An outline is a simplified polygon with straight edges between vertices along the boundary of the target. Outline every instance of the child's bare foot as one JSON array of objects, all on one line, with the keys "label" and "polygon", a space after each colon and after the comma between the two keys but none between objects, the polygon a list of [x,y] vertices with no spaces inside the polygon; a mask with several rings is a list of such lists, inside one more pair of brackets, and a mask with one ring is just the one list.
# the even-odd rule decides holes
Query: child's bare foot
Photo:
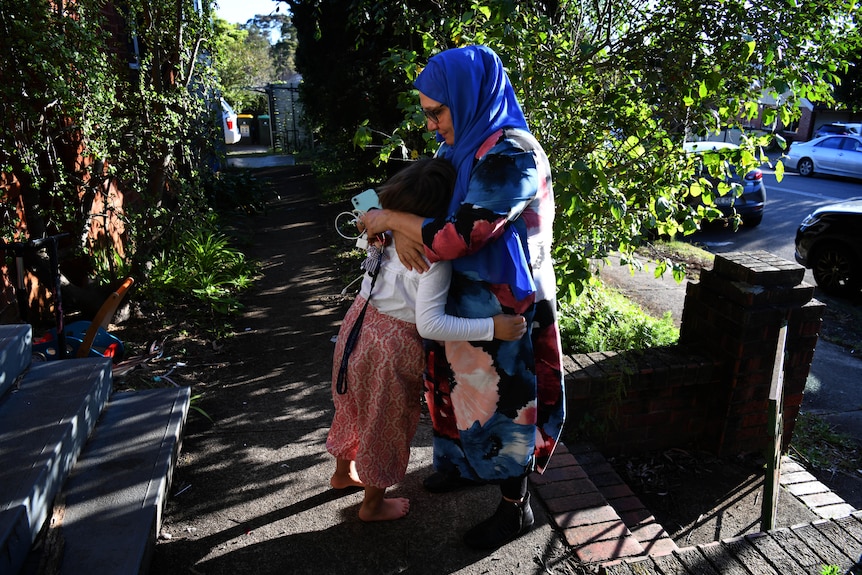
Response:
[{"label": "child's bare foot", "polygon": [[358,477],[359,476],[352,476],[349,474],[344,474],[334,473],[330,480],[331,487],[335,489],[343,489],[351,487],[364,487],[364,485]]},{"label": "child's bare foot", "polygon": [[355,461],[351,460],[338,458],[336,468],[330,480],[331,487],[335,489],[343,489],[351,487],[365,487],[358,475],[356,468]]},{"label": "child's bare foot", "polygon": [[374,521],[382,521],[399,519],[407,515],[410,506],[409,499],[405,498],[383,498],[380,502],[374,509],[364,501],[359,510],[359,518],[363,521],[369,522]]}]

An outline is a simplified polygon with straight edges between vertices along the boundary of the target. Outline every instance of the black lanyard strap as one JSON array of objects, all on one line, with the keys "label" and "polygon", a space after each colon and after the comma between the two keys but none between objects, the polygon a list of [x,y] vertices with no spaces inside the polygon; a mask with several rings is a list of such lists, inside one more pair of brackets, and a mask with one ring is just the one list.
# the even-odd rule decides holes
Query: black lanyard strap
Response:
[{"label": "black lanyard strap", "polygon": [[346,375],[349,358],[358,340],[360,331],[371,296],[371,292],[378,277],[383,255],[383,246],[378,247],[371,244],[368,250],[368,256],[362,265],[372,279],[369,289],[368,297],[353,325],[346,341],[342,358],[336,382],[336,390],[338,394],[346,394],[348,388],[346,379]]}]

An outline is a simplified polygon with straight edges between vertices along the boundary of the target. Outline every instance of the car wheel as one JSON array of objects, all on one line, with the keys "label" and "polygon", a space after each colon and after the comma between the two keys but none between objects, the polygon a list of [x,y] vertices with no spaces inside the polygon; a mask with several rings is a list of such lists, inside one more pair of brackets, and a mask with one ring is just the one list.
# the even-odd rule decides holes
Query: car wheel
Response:
[{"label": "car wheel", "polygon": [[814,173],[814,165],[812,160],[808,158],[802,158],[798,163],[797,169],[799,174],[806,177],[811,177]]},{"label": "car wheel", "polygon": [[818,249],[813,261],[812,272],[817,285],[825,292],[835,294],[844,293],[860,288],[860,272],[859,263],[853,253],[846,247],[839,245],[828,245]]}]

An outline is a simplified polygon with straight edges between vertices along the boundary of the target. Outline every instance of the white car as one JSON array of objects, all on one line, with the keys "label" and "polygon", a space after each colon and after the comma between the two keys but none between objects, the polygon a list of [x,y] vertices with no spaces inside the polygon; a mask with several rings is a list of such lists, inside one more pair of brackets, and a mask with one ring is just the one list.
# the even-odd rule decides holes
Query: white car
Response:
[{"label": "white car", "polygon": [[862,178],[862,136],[850,135],[833,135],[818,137],[806,142],[796,142],[792,143],[783,161],[785,167],[796,171],[803,176],[812,176],[816,173],[858,178]]},{"label": "white car", "polygon": [[222,121],[224,132],[225,144],[235,144],[240,141],[241,137],[236,113],[228,103],[223,98],[220,99],[222,111]]}]

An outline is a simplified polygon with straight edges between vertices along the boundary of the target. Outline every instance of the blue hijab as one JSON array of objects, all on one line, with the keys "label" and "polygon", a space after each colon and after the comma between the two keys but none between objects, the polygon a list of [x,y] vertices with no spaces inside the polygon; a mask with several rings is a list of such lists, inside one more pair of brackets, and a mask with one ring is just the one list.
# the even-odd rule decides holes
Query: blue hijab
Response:
[{"label": "blue hijab", "polygon": [[[497,54],[486,46],[468,46],[462,48],[450,49],[433,56],[415,81],[414,86],[424,95],[447,106],[450,110],[455,137],[453,146],[443,144],[438,155],[452,161],[458,173],[448,214],[452,217],[466,197],[476,154],[481,145],[495,132],[504,128],[514,128],[530,131],[509,79]],[[509,225],[501,237],[478,252],[454,261],[453,268],[477,271],[481,278],[492,283],[507,283],[518,300],[522,300],[535,291],[526,254],[526,237],[521,238],[515,226]],[[523,234],[526,228],[520,225]]]}]

